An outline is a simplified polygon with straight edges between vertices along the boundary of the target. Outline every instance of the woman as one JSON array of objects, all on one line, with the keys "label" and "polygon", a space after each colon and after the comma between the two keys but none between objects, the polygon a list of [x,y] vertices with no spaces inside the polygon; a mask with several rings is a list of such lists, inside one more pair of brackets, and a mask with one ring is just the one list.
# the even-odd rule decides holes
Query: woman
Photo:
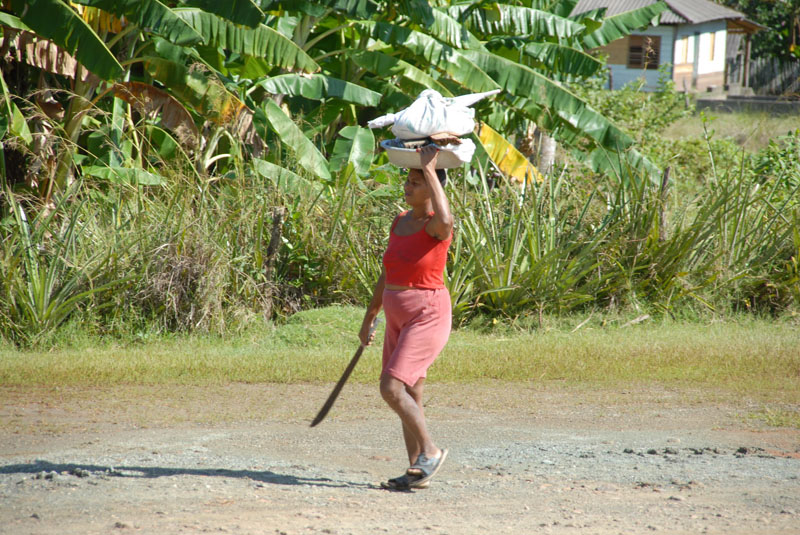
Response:
[{"label": "woman", "polygon": [[419,149],[422,169],[410,169],[404,187],[404,199],[411,209],[398,215],[392,224],[388,246],[383,258],[383,271],[377,282],[360,330],[360,341],[367,346],[372,342],[369,329],[381,309],[385,310],[386,322],[380,391],[384,400],[400,417],[410,465],[405,474],[381,484],[392,489],[425,488],[444,462],[448,450],[436,446],[428,433],[423,410],[423,393],[426,371],[446,344],[451,329],[451,307],[449,293],[443,282],[443,273],[452,236],[453,220],[443,187],[446,180],[445,171],[436,169],[438,148],[429,145]]}]

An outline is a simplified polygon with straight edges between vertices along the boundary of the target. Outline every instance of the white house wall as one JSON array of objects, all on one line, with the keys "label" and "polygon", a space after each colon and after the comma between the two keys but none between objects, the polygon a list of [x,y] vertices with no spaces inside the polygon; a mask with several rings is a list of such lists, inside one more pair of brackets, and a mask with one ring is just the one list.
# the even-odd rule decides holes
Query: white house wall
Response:
[{"label": "white house wall", "polygon": [[[699,50],[698,74],[706,74],[724,71],[725,61],[726,29],[720,31],[701,34],[699,38],[700,45]],[[712,51],[712,39],[714,45]]]},{"label": "white house wall", "polygon": [[[690,41],[699,42],[699,50],[697,50],[698,68],[698,74],[706,74],[714,72],[720,72],[724,70],[727,35],[727,26],[725,21],[721,20],[695,25],[679,25],[676,34],[677,40],[688,36]],[[711,60],[711,37],[714,33],[714,56]],[[695,51],[690,50],[690,62],[693,58]]]},{"label": "white house wall", "polygon": [[[703,90],[710,86],[718,86],[724,83],[724,76],[727,38],[727,21],[721,20],[694,25],[679,25],[676,30],[676,40],[680,41],[683,37],[688,37],[689,45],[689,61],[695,63],[694,70],[694,77],[697,90]],[[678,50],[676,50],[674,62],[678,64]],[[682,88],[682,84],[678,84],[678,89]],[[712,55],[712,41],[713,43],[713,58]]]}]

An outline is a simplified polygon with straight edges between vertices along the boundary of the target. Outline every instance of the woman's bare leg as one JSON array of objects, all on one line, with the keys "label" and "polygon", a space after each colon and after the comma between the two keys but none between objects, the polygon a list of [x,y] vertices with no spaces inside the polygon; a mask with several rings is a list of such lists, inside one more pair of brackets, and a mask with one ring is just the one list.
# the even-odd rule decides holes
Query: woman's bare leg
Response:
[{"label": "woman's bare leg", "polygon": [[401,381],[385,373],[381,378],[380,389],[382,397],[387,403],[399,416],[403,424],[404,437],[410,460],[413,464],[420,452],[429,457],[436,457],[440,451],[433,442],[428,434],[421,401],[422,386],[419,382],[413,387],[408,387]]},{"label": "woman's bare leg", "polygon": [[[403,434],[409,458],[409,464],[413,465],[419,455],[422,451],[422,447],[412,432],[403,423]],[[424,422],[423,392],[425,378],[420,378],[413,387],[405,386],[406,391],[414,400],[418,407]]]}]

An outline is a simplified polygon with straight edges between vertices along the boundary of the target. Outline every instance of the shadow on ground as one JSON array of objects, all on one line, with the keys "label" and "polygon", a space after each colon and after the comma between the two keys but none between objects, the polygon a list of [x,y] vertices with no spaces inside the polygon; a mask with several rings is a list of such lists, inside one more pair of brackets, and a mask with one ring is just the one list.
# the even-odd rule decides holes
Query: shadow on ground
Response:
[{"label": "shadow on ground", "polygon": [[46,478],[52,478],[52,473],[62,474],[66,473],[79,477],[98,475],[109,477],[134,478],[153,478],[183,475],[249,479],[256,482],[290,486],[301,485],[340,488],[379,488],[374,485],[326,478],[309,478],[277,473],[269,471],[200,468],[196,469],[186,468],[147,466],[119,466],[115,467],[73,463],[53,463],[41,460],[31,463],[0,466],[0,474],[41,474]]}]

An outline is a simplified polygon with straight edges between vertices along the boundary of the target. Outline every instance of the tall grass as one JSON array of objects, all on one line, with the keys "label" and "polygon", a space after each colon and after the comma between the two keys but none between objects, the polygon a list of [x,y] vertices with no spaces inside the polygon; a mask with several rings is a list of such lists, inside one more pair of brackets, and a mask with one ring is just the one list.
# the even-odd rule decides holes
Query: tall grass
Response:
[{"label": "tall grass", "polygon": [[589,308],[629,307],[639,310],[658,310],[670,313],[683,306],[700,307],[722,314],[743,308],[779,313],[797,305],[797,222],[800,212],[797,184],[780,179],[767,181],[741,166],[737,174],[716,175],[702,192],[690,197],[666,196],[664,188],[625,169],[616,177],[568,178],[565,173],[524,192],[512,188],[482,189],[471,195],[455,195],[458,224],[455,243],[451,294],[457,296],[456,311],[462,315],[478,312],[512,317],[533,312],[564,313]]},{"label": "tall grass", "polygon": [[63,323],[68,317],[87,305],[98,311],[114,304],[107,294],[131,280],[125,276],[107,278],[105,274],[116,261],[120,247],[103,247],[96,233],[97,211],[86,207],[85,202],[74,198],[75,188],[71,188],[51,210],[39,210],[32,219],[29,215],[24,200],[5,189],[11,216],[4,222],[8,231],[3,242],[2,259],[3,271],[0,277],[1,302],[4,306],[0,316],[0,328],[12,338],[25,343],[33,343]]}]

